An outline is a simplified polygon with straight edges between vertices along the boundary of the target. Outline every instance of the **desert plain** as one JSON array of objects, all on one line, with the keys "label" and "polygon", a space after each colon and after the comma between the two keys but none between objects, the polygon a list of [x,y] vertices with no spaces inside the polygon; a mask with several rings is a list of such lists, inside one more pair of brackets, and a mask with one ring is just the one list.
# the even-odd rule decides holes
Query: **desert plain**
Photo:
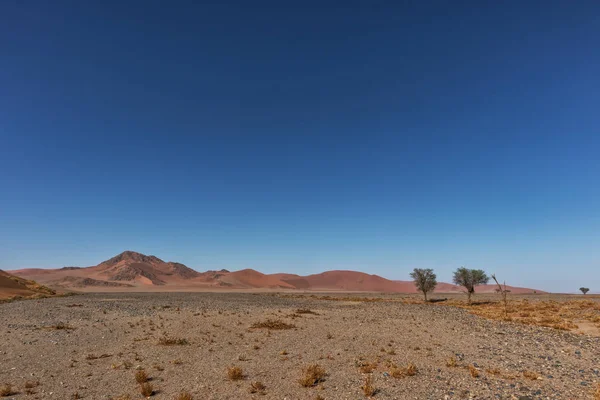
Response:
[{"label": "desert plain", "polygon": [[236,291],[222,292],[90,293],[0,303],[0,388],[3,397],[11,399],[206,399],[410,399],[597,399],[600,376],[599,297],[540,294],[509,295],[510,316],[505,316],[496,294],[477,294],[475,305],[467,306],[461,294],[437,294],[432,297],[446,301],[425,304],[417,294],[343,293]]}]

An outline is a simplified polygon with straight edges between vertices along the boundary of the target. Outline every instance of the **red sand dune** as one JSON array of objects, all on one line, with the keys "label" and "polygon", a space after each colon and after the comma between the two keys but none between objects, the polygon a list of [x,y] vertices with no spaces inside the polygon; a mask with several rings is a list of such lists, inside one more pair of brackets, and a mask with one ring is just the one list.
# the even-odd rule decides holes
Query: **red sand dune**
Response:
[{"label": "red sand dune", "polygon": [[39,285],[36,282],[12,275],[4,271],[0,270],[0,299],[5,299],[15,297],[15,296],[28,297],[40,294],[51,295],[55,293],[51,290]]},{"label": "red sand dune", "polygon": [[[158,290],[170,290],[179,288],[189,290],[208,288],[269,289],[323,290],[379,292],[415,293],[416,289],[412,281],[392,281],[379,276],[355,271],[336,270],[305,276],[281,273],[267,275],[251,269],[230,272],[226,270],[198,272],[180,263],[166,262],[154,256],[148,256],[130,251],[126,251],[95,266],[83,268],[69,267],[58,269],[26,269],[11,271],[15,275],[40,282],[51,286],[84,289],[91,291],[103,291],[109,288],[119,288],[136,290],[154,288]],[[451,284],[440,282],[435,291],[439,293],[463,292],[462,288]],[[477,292],[482,293],[495,292],[495,285],[482,285],[477,288]],[[533,293],[534,289],[506,287],[514,293]]]}]

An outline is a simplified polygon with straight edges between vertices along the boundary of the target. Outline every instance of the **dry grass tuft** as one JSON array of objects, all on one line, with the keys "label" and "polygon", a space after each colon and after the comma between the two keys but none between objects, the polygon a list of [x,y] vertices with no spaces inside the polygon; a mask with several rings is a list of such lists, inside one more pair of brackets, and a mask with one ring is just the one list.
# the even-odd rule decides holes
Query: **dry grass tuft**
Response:
[{"label": "dry grass tuft", "polygon": [[193,400],[193,399],[192,395],[186,392],[183,392],[177,395],[176,396],[174,400]]},{"label": "dry grass tuft", "polygon": [[449,367],[457,367],[457,361],[455,357],[450,357],[446,362],[446,366]]},{"label": "dry grass tuft", "polygon": [[229,379],[235,381],[244,379],[245,376],[241,367],[233,366],[228,368],[227,373]]},{"label": "dry grass tuft", "polygon": [[414,376],[417,374],[418,370],[415,364],[411,362],[405,367],[399,367],[393,364],[391,366],[390,375],[395,378],[400,378],[408,376]]},{"label": "dry grass tuft", "polygon": [[286,323],[280,320],[275,320],[267,319],[267,320],[260,322],[255,323],[250,327],[252,328],[259,329],[282,330],[291,329],[295,328],[295,325]]},{"label": "dry grass tuft", "polygon": [[161,345],[167,346],[182,345],[188,345],[189,343],[187,339],[181,338],[174,338],[162,337],[161,339],[160,337],[158,344]]},{"label": "dry grass tuft", "polygon": [[363,373],[371,373],[377,368],[378,364],[375,362],[363,362],[361,366],[360,364],[360,371]]},{"label": "dry grass tuft", "polygon": [[298,309],[296,310],[296,314],[306,314],[319,315],[319,314],[309,309],[303,308],[305,309]]},{"label": "dry grass tuft", "polygon": [[299,382],[304,387],[312,387],[324,381],[327,374],[324,368],[317,364],[311,364],[303,369],[303,375]]},{"label": "dry grass tuft", "polygon": [[469,365],[469,369],[470,375],[474,378],[478,378],[480,374],[476,367],[472,366],[474,365]]},{"label": "dry grass tuft", "polygon": [[377,390],[374,386],[373,384],[373,380],[371,375],[366,376],[365,384],[360,388],[364,391],[363,392],[366,397],[370,397],[374,396],[377,392]]},{"label": "dry grass tuft", "polygon": [[5,385],[0,386],[0,396],[5,397],[6,397],[18,394],[12,389],[12,385],[8,384],[3,384]]},{"label": "dry grass tuft", "polygon": [[536,372],[525,370],[527,371],[523,371],[523,376],[528,379],[532,380],[536,380],[540,377],[539,376]]},{"label": "dry grass tuft", "polygon": [[152,396],[154,393],[154,389],[152,384],[148,382],[147,382],[140,384],[140,392],[143,396],[148,397]]},{"label": "dry grass tuft", "polygon": [[39,381],[26,381],[25,385],[23,386],[27,389],[31,389],[36,387],[40,385]]},{"label": "dry grass tuft", "polygon": [[600,400],[600,385],[599,385],[596,390],[594,394],[594,400]]},{"label": "dry grass tuft", "polygon": [[56,330],[74,330],[75,328],[63,322],[59,322],[54,325],[52,325],[44,327],[45,329]]},{"label": "dry grass tuft", "polygon": [[253,394],[257,393],[261,395],[265,395],[266,393],[266,387],[262,382],[258,381],[256,382],[251,383],[249,390],[249,392]]},{"label": "dry grass tuft", "polygon": [[147,374],[144,370],[140,370],[135,373],[135,379],[137,383],[141,384],[147,382],[149,379]]}]

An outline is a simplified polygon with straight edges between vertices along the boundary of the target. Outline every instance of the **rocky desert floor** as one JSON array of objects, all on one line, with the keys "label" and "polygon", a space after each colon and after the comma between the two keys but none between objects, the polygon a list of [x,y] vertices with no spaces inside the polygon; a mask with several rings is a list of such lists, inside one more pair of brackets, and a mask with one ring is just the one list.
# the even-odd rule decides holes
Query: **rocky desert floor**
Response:
[{"label": "rocky desert floor", "polygon": [[600,378],[600,337],[550,328],[481,318],[462,308],[430,304],[408,304],[401,295],[330,294],[326,296],[266,293],[111,293],[0,303],[0,395],[16,399],[136,399],[150,395],[157,399],[363,399],[367,396],[383,399],[596,399]]}]

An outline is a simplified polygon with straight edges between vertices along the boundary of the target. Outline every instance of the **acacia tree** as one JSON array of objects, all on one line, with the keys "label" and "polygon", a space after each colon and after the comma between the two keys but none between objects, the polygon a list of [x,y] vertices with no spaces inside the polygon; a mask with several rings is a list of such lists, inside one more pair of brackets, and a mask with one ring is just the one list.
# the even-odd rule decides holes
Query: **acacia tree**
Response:
[{"label": "acacia tree", "polygon": [[455,270],[453,278],[453,282],[457,285],[464,287],[468,296],[468,303],[471,304],[471,298],[475,291],[475,286],[488,283],[489,279],[483,270],[469,269],[462,267]]},{"label": "acacia tree", "polygon": [[411,278],[413,279],[414,283],[418,290],[424,294],[425,301],[427,301],[427,294],[433,291],[437,284],[436,275],[433,271],[433,269],[423,269],[415,268],[410,274]]},{"label": "acacia tree", "polygon": [[585,296],[589,290],[589,288],[582,287],[579,289]]}]

